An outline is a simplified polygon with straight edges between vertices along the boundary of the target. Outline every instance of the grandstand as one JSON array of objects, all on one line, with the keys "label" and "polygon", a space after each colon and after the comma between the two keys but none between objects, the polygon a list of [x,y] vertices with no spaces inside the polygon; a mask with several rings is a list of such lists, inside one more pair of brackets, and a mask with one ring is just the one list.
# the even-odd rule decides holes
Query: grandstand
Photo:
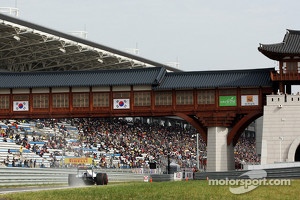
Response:
[{"label": "grandstand", "polygon": [[[11,132],[8,134],[19,134],[21,138],[22,137],[28,136],[28,140],[30,144],[34,144],[31,142],[32,138],[32,134],[35,128],[30,124],[28,124],[22,123],[18,124],[13,120],[11,120],[9,124],[6,124],[2,122],[0,123],[2,136],[0,138],[0,160],[2,164],[7,166],[8,167],[13,167],[11,166],[20,167],[24,167],[24,160],[28,160],[28,161],[32,160],[33,162],[36,161],[36,167],[40,167],[42,166],[46,167],[50,167],[50,162],[46,159],[41,157],[29,149],[23,148],[22,155],[20,155],[20,150],[21,144],[17,144],[16,140],[13,139],[13,137],[8,137],[3,133],[5,132]],[[9,130],[11,131],[6,131]]]},{"label": "grandstand", "polygon": [[[65,120],[47,119],[25,122],[10,120],[1,123],[0,154],[0,162],[3,167],[50,167],[55,168],[76,167],[67,159],[87,157],[91,159],[91,164],[98,168],[107,169],[127,169],[136,172],[143,172],[149,170],[151,163],[156,163],[155,169],[150,169],[154,173],[167,173],[168,155],[172,165],[178,165],[179,167],[188,169],[196,166],[197,162],[196,153],[196,149],[195,130],[188,127],[183,128],[177,125],[165,126],[155,119],[153,123],[143,123],[138,120],[134,122],[123,119],[79,119]],[[237,143],[236,150],[236,161],[251,162],[253,163],[259,161],[255,151],[254,137],[249,138],[245,136]],[[201,158],[200,161],[201,166],[200,170],[205,170],[206,166],[206,146],[204,141],[200,139]],[[23,146],[23,150],[22,155],[20,155],[20,146]],[[20,140],[15,139],[17,135],[20,135]],[[236,165],[237,169],[242,169],[240,165]],[[32,165],[35,160],[36,162],[35,166]],[[166,140],[166,136],[170,137]]]}]

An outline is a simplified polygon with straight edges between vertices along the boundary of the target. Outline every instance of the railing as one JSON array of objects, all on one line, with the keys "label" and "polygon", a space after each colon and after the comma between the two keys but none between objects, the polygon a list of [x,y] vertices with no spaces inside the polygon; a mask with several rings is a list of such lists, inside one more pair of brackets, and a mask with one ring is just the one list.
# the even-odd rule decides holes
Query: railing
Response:
[{"label": "railing", "polygon": [[283,73],[279,73],[279,71],[275,71],[277,72],[271,72],[271,80],[274,81],[289,80],[300,80],[300,73],[296,72],[289,72]]}]

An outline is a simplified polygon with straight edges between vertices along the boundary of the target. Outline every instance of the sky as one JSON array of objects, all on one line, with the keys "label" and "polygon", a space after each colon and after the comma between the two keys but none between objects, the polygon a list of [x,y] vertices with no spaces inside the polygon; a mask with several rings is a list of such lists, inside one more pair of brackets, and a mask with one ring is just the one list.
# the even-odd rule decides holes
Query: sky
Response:
[{"label": "sky", "polygon": [[123,51],[136,48],[140,51],[138,56],[164,64],[179,63],[179,70],[190,71],[225,70],[267,68],[273,67],[278,68],[278,63],[266,57],[258,51],[259,44],[270,44],[282,42],[287,29],[300,30],[300,10],[300,0],[253,0],[249,1],[243,0],[157,0],[148,1],[144,0],[0,0],[0,7],[16,7],[20,10],[18,18],[33,23],[58,31],[69,33],[75,31],[87,31],[87,40]]}]

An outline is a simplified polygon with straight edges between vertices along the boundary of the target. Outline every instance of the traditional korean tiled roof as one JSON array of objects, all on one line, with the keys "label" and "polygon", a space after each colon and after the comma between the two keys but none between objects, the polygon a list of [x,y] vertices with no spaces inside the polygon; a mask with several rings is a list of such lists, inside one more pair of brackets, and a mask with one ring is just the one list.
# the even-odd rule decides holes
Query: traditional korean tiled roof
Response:
[{"label": "traditional korean tiled roof", "polygon": [[259,51],[269,58],[274,60],[278,60],[278,61],[284,58],[285,57],[293,57],[297,56],[300,57],[300,31],[298,30],[290,30],[288,29],[282,42],[274,44],[261,44],[258,48]]},{"label": "traditional korean tiled roof", "polygon": [[156,67],[152,68],[131,69],[117,70],[107,70],[85,71],[77,71],[35,72],[20,72],[16,73],[12,72],[0,72],[0,79],[1,81],[0,88],[26,88],[49,87],[76,87],[99,86],[111,86],[134,85],[155,85],[160,83],[164,73],[166,72],[166,69],[161,67]]},{"label": "traditional korean tiled roof", "polygon": [[177,89],[200,88],[216,88],[249,87],[257,87],[264,86],[268,87],[272,86],[272,82],[270,78],[270,71],[275,70],[272,68],[267,68],[265,69],[236,70],[212,71],[185,72],[179,72],[167,73],[161,84],[155,89]]},{"label": "traditional korean tiled roof", "polygon": [[1,81],[0,88],[30,88],[53,87],[79,87],[106,86],[151,85],[154,90],[202,88],[209,88],[246,87],[268,87],[272,86],[272,82],[270,78],[270,71],[274,70],[273,68],[261,69],[237,70],[209,71],[183,72],[168,72],[164,67],[155,67],[153,68],[130,69],[118,70],[107,70],[85,71],[70,71],[48,72],[0,72],[0,79]]}]

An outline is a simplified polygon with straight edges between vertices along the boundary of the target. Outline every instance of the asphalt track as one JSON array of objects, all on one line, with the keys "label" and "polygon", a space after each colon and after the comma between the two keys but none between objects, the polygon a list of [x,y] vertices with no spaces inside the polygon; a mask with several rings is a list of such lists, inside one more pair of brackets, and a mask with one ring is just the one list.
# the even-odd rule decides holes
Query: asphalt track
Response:
[{"label": "asphalt track", "polygon": [[23,192],[32,192],[36,191],[51,190],[64,189],[73,188],[88,187],[90,186],[78,186],[74,187],[66,186],[34,186],[28,186],[24,187],[20,186],[20,187],[2,188],[0,188],[0,194],[18,193]]}]

